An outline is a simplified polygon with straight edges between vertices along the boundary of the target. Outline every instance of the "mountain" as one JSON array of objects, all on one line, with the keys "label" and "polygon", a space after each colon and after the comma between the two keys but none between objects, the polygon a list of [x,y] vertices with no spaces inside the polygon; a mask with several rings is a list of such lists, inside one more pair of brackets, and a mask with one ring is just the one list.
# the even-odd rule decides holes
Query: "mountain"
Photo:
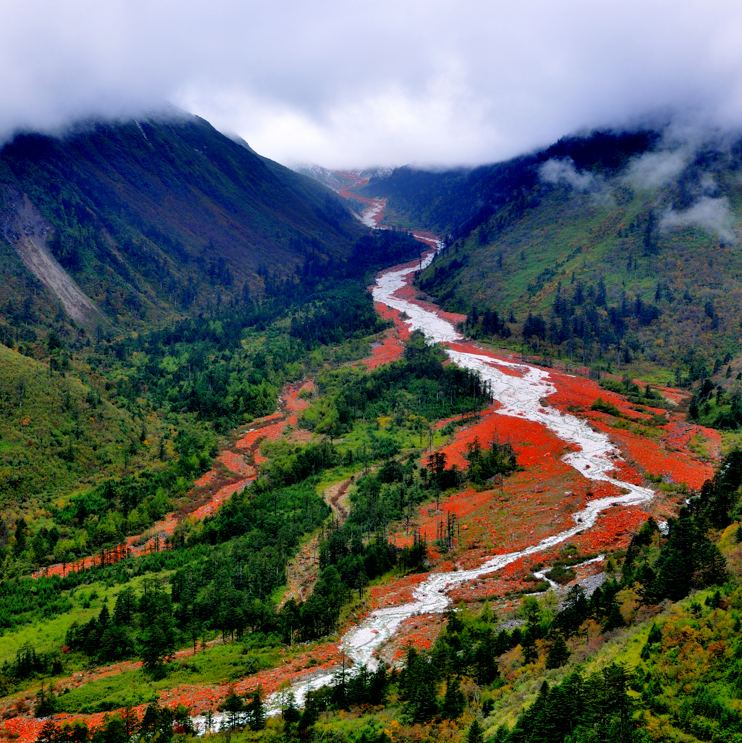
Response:
[{"label": "mountain", "polygon": [[646,152],[661,136],[652,130],[632,133],[615,134],[608,132],[596,132],[587,137],[564,138],[545,150],[517,157],[508,161],[472,168],[459,168],[437,171],[430,171],[409,166],[394,169],[391,173],[380,173],[373,176],[362,192],[365,196],[388,199],[387,209],[396,219],[441,233],[464,234],[486,221],[497,211],[510,204],[519,202],[528,197],[539,182],[539,167],[551,159],[571,158],[577,169],[588,168],[602,172],[614,172],[624,166],[630,158]]},{"label": "mountain", "polygon": [[[69,365],[69,360],[63,352],[52,358],[62,364],[45,364],[0,346],[0,513],[6,521],[33,510],[40,503],[47,506],[52,496],[73,492],[81,485],[119,474],[129,465],[138,472],[157,462],[155,449],[141,444],[146,437],[161,436],[163,428],[154,416],[149,416],[149,425],[118,404],[100,375],[93,371],[81,378]],[[56,366],[73,372],[69,374],[51,373]]]},{"label": "mountain", "polygon": [[670,141],[659,132],[646,131],[630,133],[599,132],[561,140],[546,150],[481,168],[434,173],[401,167],[385,178],[372,178],[361,194],[386,198],[388,218],[420,224],[448,235],[449,248],[419,277],[418,287],[442,302],[447,310],[469,313],[469,332],[478,337],[495,338],[498,343],[525,346],[543,355],[557,356],[604,368],[627,368],[691,383],[711,376],[712,391],[719,385],[727,392],[735,390],[736,375],[741,371],[742,273],[737,229],[742,205],[742,146],[738,143],[694,144]]},{"label": "mountain", "polygon": [[344,257],[364,230],[337,196],[313,181],[256,154],[243,142],[231,140],[197,117],[172,112],[136,121],[81,124],[59,138],[31,133],[19,134],[0,151],[0,251],[3,280],[0,290],[0,341],[33,340],[34,327],[73,321],[76,325],[131,328],[159,324],[173,315],[194,314],[246,293],[262,294],[268,285],[290,277],[308,260]]},{"label": "mountain", "polygon": [[342,170],[332,170],[316,164],[304,164],[296,167],[296,172],[307,176],[321,183],[334,191],[339,193],[348,189],[366,185],[371,178],[390,176],[394,169],[387,167],[378,167],[362,169]]}]

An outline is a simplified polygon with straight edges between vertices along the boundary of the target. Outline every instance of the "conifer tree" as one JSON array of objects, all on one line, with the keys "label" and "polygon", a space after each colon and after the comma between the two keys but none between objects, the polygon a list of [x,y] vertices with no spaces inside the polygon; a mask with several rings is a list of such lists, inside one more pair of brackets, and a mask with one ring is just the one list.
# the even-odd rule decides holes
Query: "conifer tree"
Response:
[{"label": "conifer tree", "polygon": [[251,699],[245,707],[246,716],[250,729],[254,731],[262,730],[265,726],[265,710],[263,702],[263,694],[262,687],[259,686],[253,693]]},{"label": "conifer tree", "polygon": [[472,723],[468,730],[466,739],[467,743],[484,743],[484,736],[482,728],[478,720],[476,718]]},{"label": "conifer tree", "polygon": [[546,659],[546,668],[549,669],[559,668],[567,662],[571,653],[568,649],[565,641],[562,635],[558,634],[552,644]]},{"label": "conifer tree", "polygon": [[462,715],[466,705],[466,703],[464,695],[460,688],[460,683],[458,677],[454,676],[449,681],[442,701],[440,715],[445,719],[456,719]]}]

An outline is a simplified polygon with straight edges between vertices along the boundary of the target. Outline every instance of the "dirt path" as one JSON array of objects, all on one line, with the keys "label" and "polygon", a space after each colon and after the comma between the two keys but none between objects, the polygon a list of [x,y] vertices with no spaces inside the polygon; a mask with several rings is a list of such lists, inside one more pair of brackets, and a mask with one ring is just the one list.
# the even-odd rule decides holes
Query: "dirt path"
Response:
[{"label": "dirt path", "polygon": [[351,478],[335,484],[327,488],[324,492],[323,496],[325,501],[332,509],[339,522],[342,523],[348,518],[349,512],[349,505],[348,490],[354,478]]},{"label": "dirt path", "polygon": [[[287,567],[287,586],[283,597],[280,603],[281,606],[290,599],[297,601],[305,601],[311,594],[319,576],[319,549],[323,531],[318,530],[307,543],[302,546],[297,554]],[[340,524],[344,523],[349,513],[348,489],[354,478],[350,478],[334,484],[325,489],[323,496],[325,501],[333,511],[333,515]]]}]

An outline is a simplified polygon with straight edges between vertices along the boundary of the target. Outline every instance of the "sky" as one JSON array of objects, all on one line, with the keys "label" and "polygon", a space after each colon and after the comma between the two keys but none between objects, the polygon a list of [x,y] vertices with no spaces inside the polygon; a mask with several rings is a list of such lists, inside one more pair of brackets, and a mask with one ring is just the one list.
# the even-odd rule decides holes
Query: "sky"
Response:
[{"label": "sky", "polygon": [[0,141],[26,129],[57,132],[78,119],[139,117],[162,106],[164,100],[205,118],[223,132],[241,136],[258,152],[286,164],[315,163],[337,168],[414,163],[423,166],[471,165],[501,160],[551,143],[564,135],[600,127],[624,128],[671,119],[689,131],[742,129],[742,3],[717,0],[455,0],[302,0],[4,0],[0,5]]}]

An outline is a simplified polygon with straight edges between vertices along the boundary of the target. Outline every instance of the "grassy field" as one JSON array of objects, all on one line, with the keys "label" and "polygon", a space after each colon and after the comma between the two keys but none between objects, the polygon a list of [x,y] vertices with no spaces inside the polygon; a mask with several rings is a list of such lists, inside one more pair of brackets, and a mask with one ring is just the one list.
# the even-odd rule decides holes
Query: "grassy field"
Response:
[{"label": "grassy field", "polygon": [[[150,445],[158,436],[160,425],[154,416],[146,422],[148,445],[142,445],[140,438],[145,424],[120,407],[116,407],[107,400],[103,381],[89,371],[71,369],[64,373],[50,371],[49,366],[0,345],[0,501],[5,520],[13,520],[20,510],[34,504],[42,510],[55,497],[62,494],[69,495],[82,485],[120,473],[126,464],[140,468],[156,460],[157,447]],[[84,382],[79,374],[85,374],[90,378]]]},{"label": "grassy field", "polygon": [[280,654],[280,646],[267,638],[261,647],[248,635],[244,641],[213,645],[200,651],[195,655],[173,661],[165,678],[155,679],[152,674],[140,668],[104,677],[78,687],[60,695],[60,707],[62,711],[87,713],[110,710],[152,702],[159,698],[160,692],[184,685],[212,685],[239,681],[253,673],[274,666],[287,656]]}]

